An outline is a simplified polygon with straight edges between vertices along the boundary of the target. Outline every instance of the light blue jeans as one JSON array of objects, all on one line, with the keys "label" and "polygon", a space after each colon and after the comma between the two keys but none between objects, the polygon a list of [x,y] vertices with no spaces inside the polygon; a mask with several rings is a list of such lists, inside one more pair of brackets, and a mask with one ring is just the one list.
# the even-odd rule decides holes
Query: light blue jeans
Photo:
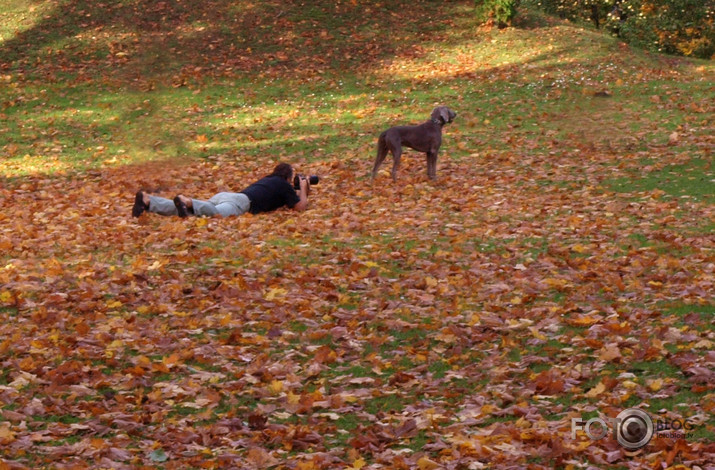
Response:
[{"label": "light blue jeans", "polygon": [[[220,192],[207,201],[192,198],[193,211],[195,216],[209,216],[220,215],[224,217],[241,215],[249,211],[250,207],[250,202],[249,197],[242,193]],[[150,196],[149,211],[162,215],[177,215],[178,213],[173,200],[157,196]]]}]

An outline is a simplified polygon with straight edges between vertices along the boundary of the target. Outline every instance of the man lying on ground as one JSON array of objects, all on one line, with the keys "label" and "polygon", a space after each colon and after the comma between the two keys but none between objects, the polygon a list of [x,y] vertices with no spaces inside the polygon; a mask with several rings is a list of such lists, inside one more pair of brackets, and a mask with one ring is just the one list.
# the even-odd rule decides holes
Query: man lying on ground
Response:
[{"label": "man lying on ground", "polygon": [[297,192],[293,185],[294,171],[291,165],[286,163],[279,163],[271,174],[255,182],[240,192],[221,192],[206,200],[195,199],[182,195],[177,195],[173,200],[153,195],[140,190],[136,194],[131,216],[138,217],[145,211],[167,216],[176,215],[183,218],[189,215],[202,216],[210,216],[219,215],[224,217],[241,215],[247,212],[254,214],[272,211],[284,206],[299,211],[305,210],[308,205],[309,181],[304,177],[300,177],[300,188]]}]

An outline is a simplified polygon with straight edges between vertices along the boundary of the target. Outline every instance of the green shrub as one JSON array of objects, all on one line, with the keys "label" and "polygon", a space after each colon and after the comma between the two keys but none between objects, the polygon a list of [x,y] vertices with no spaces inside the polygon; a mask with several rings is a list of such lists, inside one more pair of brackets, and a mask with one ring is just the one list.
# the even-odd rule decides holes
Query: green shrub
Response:
[{"label": "green shrub", "polygon": [[520,0],[476,0],[477,17],[481,22],[495,24],[501,28],[511,25],[513,19],[516,15]]},{"label": "green shrub", "polygon": [[623,2],[630,11],[625,20],[619,23],[618,34],[623,40],[637,46],[655,51],[709,59],[715,54],[715,8],[712,2],[707,2],[700,0],[631,0]]},{"label": "green shrub", "polygon": [[654,51],[703,58],[712,58],[715,53],[715,7],[712,1],[696,0],[531,0],[531,2],[548,13],[572,20],[581,21],[590,21],[597,27],[604,25],[612,32],[628,43]]}]

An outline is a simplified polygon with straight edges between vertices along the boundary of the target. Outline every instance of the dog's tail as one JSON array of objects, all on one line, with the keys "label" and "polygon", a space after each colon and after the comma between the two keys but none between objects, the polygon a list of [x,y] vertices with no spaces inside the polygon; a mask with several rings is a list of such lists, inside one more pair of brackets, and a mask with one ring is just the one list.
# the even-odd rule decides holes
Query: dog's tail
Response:
[{"label": "dog's tail", "polygon": [[384,159],[386,155],[389,149],[388,149],[386,137],[387,131],[383,131],[379,136],[377,145],[378,155],[382,155]]},{"label": "dog's tail", "polygon": [[389,149],[387,145],[386,136],[387,131],[380,134],[377,144],[377,154],[376,158],[372,172],[372,178],[374,179],[380,166],[383,162],[387,155]]}]

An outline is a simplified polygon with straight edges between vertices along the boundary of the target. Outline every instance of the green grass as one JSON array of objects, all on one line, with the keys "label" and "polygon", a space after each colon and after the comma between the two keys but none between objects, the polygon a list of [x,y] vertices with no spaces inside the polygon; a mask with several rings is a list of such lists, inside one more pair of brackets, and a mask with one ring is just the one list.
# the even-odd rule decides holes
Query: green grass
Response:
[{"label": "green grass", "polygon": [[649,361],[647,362],[637,362],[630,364],[628,368],[632,372],[638,377],[659,377],[680,376],[680,370],[676,367],[671,365],[664,361]]},{"label": "green grass", "polygon": [[[584,96],[581,77],[567,75],[560,83],[555,65],[564,55],[582,62],[572,70],[597,70],[600,58],[611,54],[616,47],[612,42],[595,42],[588,34],[577,40],[590,43],[590,49],[574,47],[571,36],[559,31],[551,53],[534,54],[529,31],[515,30],[491,37],[510,46],[495,49],[490,42],[472,42],[456,37],[446,42],[439,55],[429,55],[411,65],[418,74],[428,64],[461,64],[466,54],[475,54],[468,59],[488,67],[505,67],[505,80],[482,81],[479,91],[463,87],[457,79],[424,80],[411,87],[410,103],[403,97],[404,78],[397,76],[391,81],[365,75],[361,67],[326,66],[320,83],[299,79],[264,79],[246,75],[209,81],[198,74],[181,87],[167,86],[172,77],[157,77],[148,90],[136,90],[119,78],[124,74],[104,70],[102,61],[96,61],[96,74],[87,85],[68,76],[55,82],[32,84],[18,83],[11,73],[3,94],[5,122],[0,143],[8,155],[5,175],[26,175],[185,157],[199,158],[239,151],[249,157],[269,153],[313,160],[362,149],[372,151],[373,137],[382,127],[376,123],[398,119],[415,123],[424,118],[424,111],[408,104],[454,99],[459,94],[465,103],[459,117],[468,127],[456,135],[466,147],[451,147],[450,158],[461,159],[471,153],[466,148],[476,143],[497,150],[512,150],[523,138],[536,142],[538,151],[547,152],[552,140],[567,142],[575,137],[598,145],[623,143],[621,138],[601,133],[601,123],[631,122],[630,134],[648,134],[642,139],[662,143],[682,122],[671,118],[671,106],[656,111],[649,98],[666,86],[673,95],[688,94],[694,101],[706,99],[708,89],[701,84],[677,85],[655,80],[633,85],[615,85],[616,67],[600,72],[593,84],[613,87],[613,99],[605,100]],[[113,28],[125,27],[134,2],[110,13],[86,4],[94,23],[114,22]],[[60,42],[48,40],[50,50],[75,50],[90,46],[85,39],[71,38],[68,19],[56,34],[66,33]],[[243,46],[250,43],[254,53],[273,48],[274,38],[256,42],[252,34],[244,32],[232,39]],[[296,38],[308,25],[305,11],[288,8],[283,14],[297,20]],[[343,37],[345,24],[337,20],[320,25],[329,37]],[[525,60],[539,65],[529,73],[513,77],[508,68],[522,65]],[[172,58],[167,74],[192,58],[180,55]],[[321,2],[310,8],[332,19],[328,5]],[[696,192],[700,198],[713,190],[708,178]],[[374,107],[375,102],[387,103],[376,118]],[[180,7],[184,13],[200,15],[205,6],[191,13],[187,5]],[[671,182],[668,191],[681,192],[681,183]],[[266,14],[275,14],[273,5],[265,5]],[[21,101],[12,88],[22,86]],[[507,132],[512,136],[510,145],[501,137]],[[660,176],[654,175],[646,187],[657,183]],[[81,63],[89,59],[80,55],[72,57]],[[662,120],[662,129],[648,127]],[[16,1],[15,13],[25,4]],[[544,99],[534,100],[534,94],[543,94]],[[577,116],[590,116],[588,123]],[[580,57],[575,51],[589,50]],[[217,0],[218,11],[225,6]],[[209,23],[217,19],[207,14]],[[31,49],[27,55],[40,53]],[[134,73],[127,64],[127,74]],[[320,57],[321,49],[312,52]]]},{"label": "green grass", "polygon": [[41,19],[42,15],[50,11],[51,5],[47,2],[37,2],[30,0],[5,0],[0,15],[0,44],[10,39],[19,32],[24,31],[30,28]]},{"label": "green grass", "polygon": [[646,173],[640,172],[631,177],[624,177],[611,180],[608,184],[615,190],[621,192],[648,192],[659,190],[672,197],[685,197],[712,203],[715,193],[715,174],[712,169],[712,161],[702,158],[691,158],[688,163],[680,165],[668,165],[661,169],[657,169]]},{"label": "green grass", "polygon": [[[713,319],[715,318],[715,304],[707,304],[701,305],[695,304],[691,305],[676,303],[665,303],[663,306],[663,314],[666,316],[675,316],[677,325],[686,326],[695,326],[699,328],[704,328],[707,330],[714,331]],[[698,319],[700,324],[696,325],[691,325],[693,321],[692,316]]]},{"label": "green grass", "polygon": [[38,419],[35,421],[46,423],[52,423],[73,424],[82,422],[83,418],[78,416],[72,415],[46,415],[44,416],[38,416]]},{"label": "green grass", "polygon": [[451,366],[447,362],[443,361],[439,361],[433,363],[429,365],[428,370],[432,373],[434,378],[437,379],[443,378],[450,369],[451,371]]},{"label": "green grass", "polygon": [[664,305],[666,313],[675,314],[675,315],[682,316],[693,313],[699,313],[704,318],[709,316],[715,314],[715,304],[694,304],[690,305],[686,304],[679,304],[666,304]]},{"label": "green grass", "polygon": [[362,422],[357,418],[355,414],[350,413],[346,413],[341,415],[337,421],[335,421],[336,428],[348,431],[353,431],[359,427]]},{"label": "green grass", "polygon": [[364,407],[365,411],[371,414],[376,414],[380,412],[385,413],[399,412],[404,408],[405,404],[403,398],[397,395],[383,395],[366,401]]}]

